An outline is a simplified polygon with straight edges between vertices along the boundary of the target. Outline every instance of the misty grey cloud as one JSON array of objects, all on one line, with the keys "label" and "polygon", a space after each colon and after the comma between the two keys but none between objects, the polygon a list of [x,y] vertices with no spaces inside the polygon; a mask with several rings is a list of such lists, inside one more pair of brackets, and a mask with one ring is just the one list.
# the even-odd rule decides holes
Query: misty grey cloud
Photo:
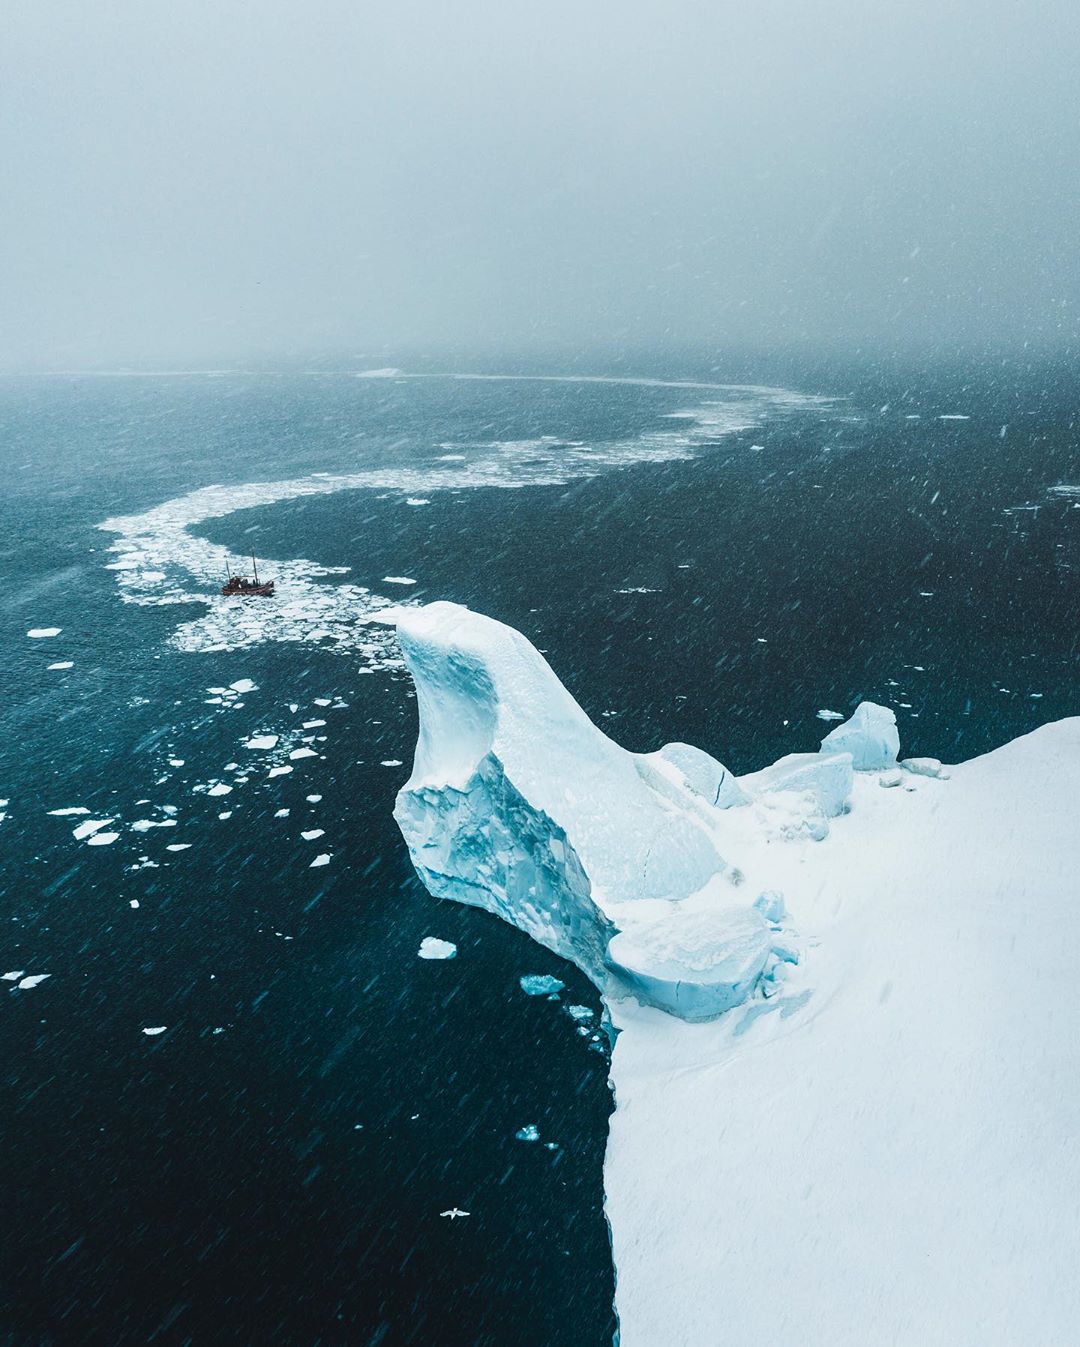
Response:
[{"label": "misty grey cloud", "polygon": [[996,339],[1060,344],[1077,334],[1080,156],[1075,79],[1080,63],[1080,24],[1074,4],[872,3],[868,0],[575,3],[243,3],[15,0],[3,14],[0,366],[175,363],[435,347],[600,348],[621,343],[888,344]]}]

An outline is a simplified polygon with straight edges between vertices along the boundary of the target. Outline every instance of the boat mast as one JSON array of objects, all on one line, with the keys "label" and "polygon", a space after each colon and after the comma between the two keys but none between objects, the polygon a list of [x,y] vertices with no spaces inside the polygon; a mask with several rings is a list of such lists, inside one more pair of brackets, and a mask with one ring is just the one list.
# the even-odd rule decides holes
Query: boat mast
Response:
[{"label": "boat mast", "polygon": [[255,559],[255,555],[253,551],[252,556],[254,578],[254,582],[257,586],[259,583]]}]

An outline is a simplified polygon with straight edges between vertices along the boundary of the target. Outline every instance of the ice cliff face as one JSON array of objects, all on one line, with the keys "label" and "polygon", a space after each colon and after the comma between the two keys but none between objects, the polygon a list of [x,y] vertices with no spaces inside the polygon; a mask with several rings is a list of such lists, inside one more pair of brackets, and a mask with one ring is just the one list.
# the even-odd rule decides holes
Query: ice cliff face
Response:
[{"label": "ice cliff face", "polygon": [[710,1019],[767,986],[791,955],[792,941],[752,903],[768,880],[762,851],[775,837],[823,837],[851,794],[853,754],[863,763],[880,758],[879,708],[864,707],[828,738],[828,752],[793,756],[741,782],[711,756],[686,744],[671,744],[652,754],[635,756],[597,730],[529,641],[510,628],[454,604],[438,603],[399,613],[398,636],[417,689],[420,731],[412,775],[398,796],[395,813],[420,877],[434,894],[490,909],[584,969],[600,988],[616,996],[627,993],[687,1020]]}]

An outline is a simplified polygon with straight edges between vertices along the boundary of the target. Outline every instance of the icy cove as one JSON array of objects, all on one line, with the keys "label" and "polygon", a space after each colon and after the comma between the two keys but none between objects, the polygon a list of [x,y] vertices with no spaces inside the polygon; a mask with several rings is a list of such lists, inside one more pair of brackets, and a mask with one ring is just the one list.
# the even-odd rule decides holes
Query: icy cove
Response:
[{"label": "icy cove", "polygon": [[1080,1149],[1077,947],[1080,940],[1080,719],[1057,722],[970,763],[946,769],[931,758],[901,760],[894,713],[866,702],[819,747],[738,779],[700,748],[672,743],[652,754],[628,753],[593,725],[538,652],[517,631],[451,603],[398,610],[398,636],[417,689],[420,729],[413,771],[394,809],[418,873],[433,894],[489,909],[580,966],[600,988],[618,1036],[611,1066],[616,1102],[605,1169],[622,1347],[673,1347],[783,1337],[806,1344],[1068,1343],[1080,1319]]}]

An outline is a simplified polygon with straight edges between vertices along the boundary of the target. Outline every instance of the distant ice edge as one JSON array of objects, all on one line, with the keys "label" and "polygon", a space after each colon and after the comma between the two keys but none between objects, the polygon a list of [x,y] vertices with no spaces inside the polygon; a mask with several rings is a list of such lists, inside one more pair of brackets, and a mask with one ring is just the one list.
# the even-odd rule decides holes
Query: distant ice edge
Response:
[{"label": "distant ice edge", "polygon": [[895,769],[898,744],[893,712],[867,702],[827,736],[819,753],[792,755],[740,782],[711,756],[687,744],[670,744],[652,754],[633,754],[618,746],[593,725],[536,649],[514,629],[460,606],[441,602],[397,612],[400,645],[416,686],[420,721],[413,772],[396,799],[395,814],[418,874],[433,894],[491,910],[582,969],[608,999],[628,997],[687,1021],[711,1020],[754,996],[775,996],[800,955],[797,935],[788,927],[783,895],[769,882],[765,851],[780,838],[820,840],[847,806],[855,769]]}]

